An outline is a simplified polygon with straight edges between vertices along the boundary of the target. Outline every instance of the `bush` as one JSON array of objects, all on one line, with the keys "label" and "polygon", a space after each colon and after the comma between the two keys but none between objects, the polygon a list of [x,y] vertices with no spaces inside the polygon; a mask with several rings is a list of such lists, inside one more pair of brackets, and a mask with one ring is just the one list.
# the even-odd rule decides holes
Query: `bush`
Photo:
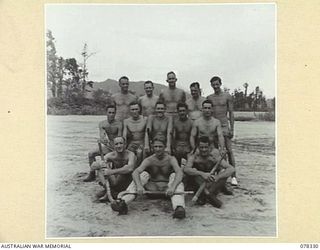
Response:
[{"label": "bush", "polygon": [[257,115],[257,117],[259,120],[270,121],[275,121],[275,112],[271,111],[270,112],[262,113]]}]

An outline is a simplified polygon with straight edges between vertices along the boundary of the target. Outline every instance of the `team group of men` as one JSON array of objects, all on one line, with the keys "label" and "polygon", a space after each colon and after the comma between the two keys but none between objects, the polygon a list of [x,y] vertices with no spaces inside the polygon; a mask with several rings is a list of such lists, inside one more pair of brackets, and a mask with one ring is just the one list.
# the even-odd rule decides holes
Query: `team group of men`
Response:
[{"label": "team group of men", "polygon": [[[177,78],[174,72],[168,72],[167,76],[168,88],[162,91],[159,97],[154,94],[153,81],[146,81],[144,85],[145,95],[138,98],[129,92],[129,78],[124,76],[119,79],[120,92],[112,95],[113,104],[106,107],[107,119],[99,123],[100,138],[99,147],[89,153],[89,160],[90,172],[85,182],[94,181],[98,174],[99,183],[104,189],[97,195],[100,201],[110,201],[112,209],[120,214],[128,214],[128,203],[134,200],[137,195],[144,195],[153,196],[161,194],[171,198],[173,210],[173,217],[181,219],[185,217],[185,190],[197,191],[199,187],[204,186],[196,202],[201,206],[207,202],[218,208],[223,204],[216,197],[219,192],[229,195],[233,194],[226,186],[226,179],[231,176],[231,185],[237,185],[237,180],[235,174],[235,162],[231,146],[231,138],[233,137],[234,125],[232,97],[221,89],[221,79],[215,76],[210,80],[214,93],[206,98],[202,97],[199,83],[195,82],[190,85],[191,97],[187,99],[184,91],[176,87]],[[98,155],[103,156],[101,162],[95,159]],[[228,154],[228,162],[223,158]]]}]

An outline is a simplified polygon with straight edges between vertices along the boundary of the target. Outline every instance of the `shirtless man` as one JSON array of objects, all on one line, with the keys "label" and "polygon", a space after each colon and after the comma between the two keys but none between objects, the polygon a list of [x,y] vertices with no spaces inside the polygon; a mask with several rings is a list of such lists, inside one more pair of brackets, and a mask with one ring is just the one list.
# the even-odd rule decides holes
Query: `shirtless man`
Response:
[{"label": "shirtless man", "polygon": [[146,81],[144,84],[144,89],[146,94],[140,97],[139,100],[138,100],[141,105],[142,109],[142,115],[146,117],[147,117],[150,115],[154,114],[155,106],[155,105],[158,100],[159,96],[153,94],[154,86],[152,81]]},{"label": "shirtless man", "polygon": [[159,97],[159,100],[163,102],[167,105],[166,115],[173,116],[177,116],[177,112],[176,108],[178,103],[180,102],[184,103],[186,100],[186,95],[184,91],[180,89],[176,88],[176,84],[177,80],[175,73],[171,71],[167,73],[167,81],[169,85],[167,89],[163,90],[162,91]]},{"label": "shirtless man", "polygon": [[[99,123],[99,138],[98,142],[102,143],[102,150],[103,154],[106,154],[112,151],[113,151],[113,139],[118,136],[121,136],[123,128],[122,127],[122,123],[116,120],[115,119],[116,110],[116,106],[112,105],[108,105],[106,108],[107,114],[107,120],[104,120]],[[95,161],[95,157],[99,155],[100,155],[99,149],[97,146],[97,148],[93,150],[88,153],[89,163],[89,168],[94,161]],[[90,171],[90,172],[86,179],[84,179],[84,182],[90,182],[95,180],[95,171]]]},{"label": "shirtless man", "polygon": [[222,133],[220,121],[212,116],[212,113],[213,105],[210,100],[205,100],[202,104],[202,117],[198,118],[193,124],[192,131],[191,130],[190,142],[192,150],[195,150],[196,146],[196,141],[202,136],[207,136],[209,139],[210,144],[212,148],[214,147],[216,138],[218,138],[218,146],[221,154],[223,154],[225,147],[223,135]]},{"label": "shirtless man", "polygon": [[194,121],[199,118],[201,117],[201,109],[202,103],[205,99],[205,97],[201,96],[200,84],[197,82],[193,82],[192,84],[191,82],[190,89],[191,97],[187,99],[186,104],[188,105],[189,111],[189,115],[190,119]]},{"label": "shirtless man", "polygon": [[178,114],[178,118],[174,119],[173,124],[173,147],[174,151],[173,153],[179,163],[180,166],[181,164],[181,159],[187,159],[187,155],[190,151],[191,149],[190,142],[190,138],[192,126],[192,122],[189,118],[187,114],[188,114],[188,105],[184,103],[178,103],[177,108]]},{"label": "shirtless man", "polygon": [[[232,145],[231,140],[234,134],[234,121],[233,106],[233,102],[232,98],[230,94],[222,91],[221,88],[222,83],[220,78],[216,76],[213,76],[210,81],[212,87],[215,93],[210,95],[206,98],[213,103],[213,115],[216,119],[220,120],[224,138],[226,147],[228,154],[228,159],[230,164],[235,167],[235,161],[232,149]],[[234,173],[231,180],[231,184],[235,186],[238,184],[235,173]],[[229,120],[227,119],[229,115]]]},{"label": "shirtless man", "polygon": [[109,153],[105,156],[104,162],[94,162],[91,166],[92,171],[97,170],[100,183],[104,187],[104,191],[97,196],[103,196],[99,199],[102,203],[108,200],[106,189],[107,189],[105,176],[107,176],[110,184],[111,194],[115,199],[119,192],[125,190],[132,181],[132,177],[131,175],[135,167],[136,161],[136,157],[133,152],[125,149],[125,139],[122,137],[115,137],[114,140],[114,148],[115,150]]},{"label": "shirtless man", "polygon": [[121,90],[121,92],[120,93],[116,93],[111,96],[112,101],[116,104],[117,109],[116,118],[117,120],[122,122],[125,119],[129,117],[129,103],[130,103],[137,100],[137,97],[129,92],[129,81],[128,77],[124,76],[122,76],[119,80],[119,86]]},{"label": "shirtless man", "polygon": [[[171,198],[172,205],[174,210],[173,217],[181,219],[185,218],[185,207],[184,194],[180,193],[184,191],[184,186],[182,182],[181,183],[183,174],[181,169],[178,164],[176,159],[165,151],[165,144],[162,138],[155,137],[153,142],[154,154],[146,158],[141,164],[133,173],[132,175],[134,182],[131,183],[127,189],[127,192],[135,192],[139,195],[143,194],[147,191],[161,191]],[[127,204],[135,199],[136,195],[132,194],[126,194],[112,204],[112,209],[119,212],[119,214],[126,214],[128,209]],[[179,192],[180,194],[175,194]]]},{"label": "shirtless man", "polygon": [[171,151],[171,144],[172,122],[172,117],[168,116],[170,117],[165,116],[166,106],[166,104],[160,101],[158,101],[155,106],[155,115],[151,116],[148,117],[146,132],[144,148],[147,155],[151,153],[150,144],[156,136],[161,138],[165,141],[166,145],[165,151],[169,153],[170,155]]},{"label": "shirtless man", "polygon": [[128,144],[128,145],[127,149],[135,153],[137,157],[138,165],[142,161],[144,145],[145,135],[146,132],[147,118],[140,115],[141,109],[141,107],[139,103],[135,101],[134,101],[129,104],[130,114],[132,116],[124,120],[124,122],[123,137],[127,140]]},{"label": "shirtless man", "polygon": [[[209,139],[208,137],[200,137],[198,146],[199,150],[194,153],[189,155],[187,163],[184,169],[184,172],[191,177],[193,177],[195,185],[194,187],[196,192],[202,183],[206,182],[206,187],[200,196],[198,200],[198,205],[204,205],[206,201],[207,201],[215,207],[220,208],[223,203],[215,197],[221,191],[227,194],[231,195],[230,191],[225,188],[225,184],[228,177],[234,173],[234,167],[229,164],[223,159],[214,172],[220,172],[217,174],[210,174],[210,172],[221,157],[217,149],[211,150]],[[223,169],[225,171],[218,171]]]}]

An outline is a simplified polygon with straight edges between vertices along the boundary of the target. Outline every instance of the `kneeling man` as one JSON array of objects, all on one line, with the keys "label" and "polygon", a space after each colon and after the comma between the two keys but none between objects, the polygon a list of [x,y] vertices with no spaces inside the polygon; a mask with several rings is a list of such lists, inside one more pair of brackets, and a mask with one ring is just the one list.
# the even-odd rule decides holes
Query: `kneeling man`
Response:
[{"label": "kneeling man", "polygon": [[[211,173],[214,166],[220,161],[221,157],[218,149],[211,149],[210,141],[208,137],[202,135],[199,139],[198,151],[197,149],[194,154],[189,155],[187,163],[183,171],[188,175],[193,176],[195,191],[205,182],[206,186],[203,192],[200,196],[198,202],[201,206],[207,201],[215,207],[221,208],[222,202],[215,197],[221,191],[227,194],[233,194],[228,190],[226,189],[225,185],[227,178],[231,176],[235,171],[234,167],[226,162],[225,160],[222,160],[213,173]],[[217,172],[219,174],[214,174]]]},{"label": "kneeling man", "polygon": [[115,137],[114,140],[114,151],[109,153],[105,155],[105,161],[99,162],[94,162],[91,166],[92,171],[97,170],[100,183],[104,188],[104,191],[98,196],[102,197],[98,200],[103,201],[107,201],[107,191],[105,175],[109,181],[110,185],[111,193],[113,197],[117,197],[118,193],[126,189],[132,180],[132,176],[131,175],[134,169],[136,162],[136,157],[134,153],[130,151],[125,149],[125,139],[122,137]]},{"label": "kneeling man", "polygon": [[173,209],[174,210],[173,217],[181,219],[186,217],[185,216],[184,186],[182,182],[183,173],[178,164],[176,159],[165,151],[165,143],[161,137],[155,137],[153,143],[154,154],[144,159],[140,166],[134,171],[132,175],[134,182],[131,183],[127,189],[127,193],[122,196],[119,194],[120,199],[112,204],[112,209],[119,212],[119,214],[127,214],[127,204],[136,198],[136,194],[141,195],[148,192],[145,191],[161,192],[171,198]]}]

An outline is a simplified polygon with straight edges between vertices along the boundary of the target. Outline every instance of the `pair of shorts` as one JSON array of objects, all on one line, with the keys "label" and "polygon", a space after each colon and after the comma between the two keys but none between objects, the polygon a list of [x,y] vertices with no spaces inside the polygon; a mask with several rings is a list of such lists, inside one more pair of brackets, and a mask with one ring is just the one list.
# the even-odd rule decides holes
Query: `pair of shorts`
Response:
[{"label": "pair of shorts", "polygon": [[190,143],[183,141],[177,141],[175,144],[175,152],[178,153],[188,153],[192,150],[191,149]]}]

